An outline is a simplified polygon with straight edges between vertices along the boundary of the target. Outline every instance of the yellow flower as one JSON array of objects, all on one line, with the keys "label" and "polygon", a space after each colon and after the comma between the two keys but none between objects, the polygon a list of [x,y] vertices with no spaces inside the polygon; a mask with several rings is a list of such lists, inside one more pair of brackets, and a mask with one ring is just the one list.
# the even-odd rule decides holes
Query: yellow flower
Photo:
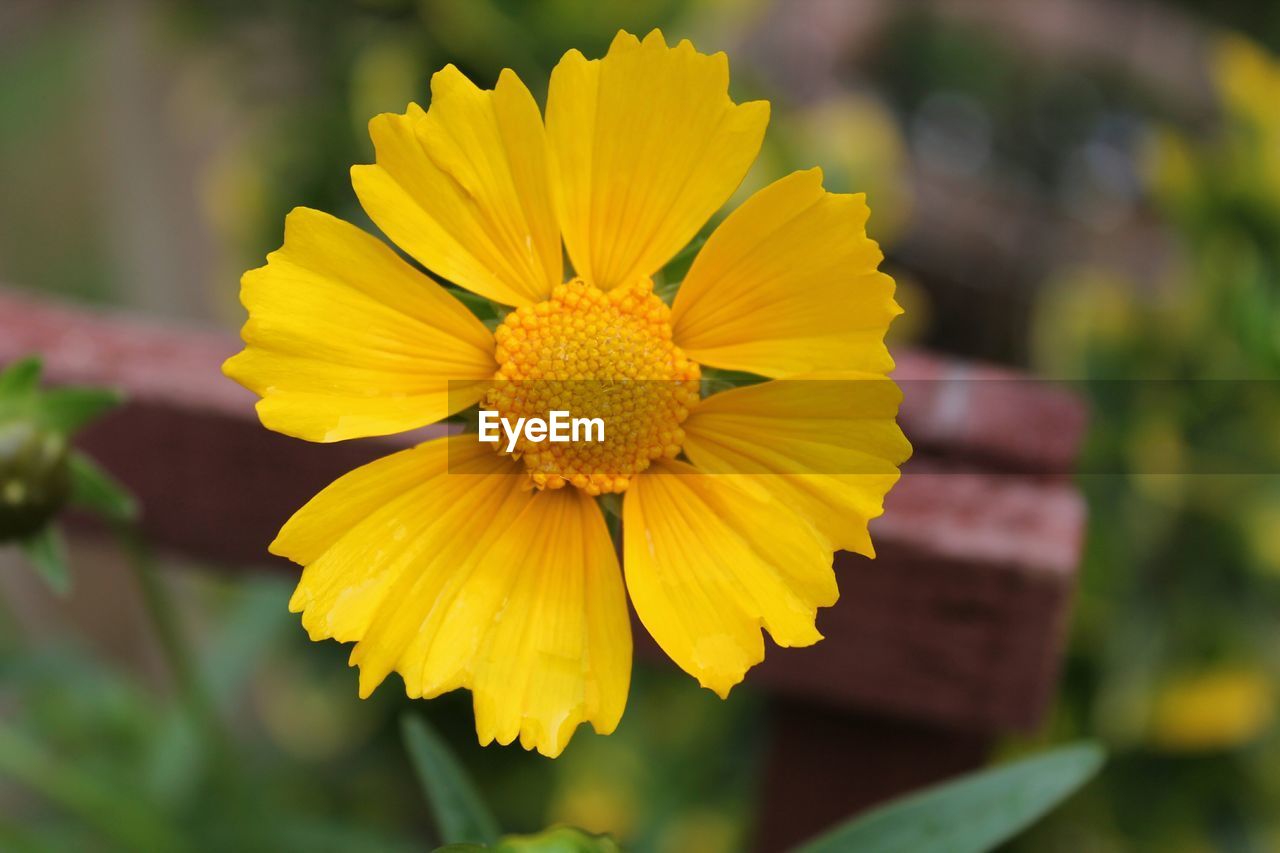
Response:
[{"label": "yellow flower", "polygon": [[[284,246],[242,279],[245,349],[225,364],[226,374],[260,395],[259,417],[271,430],[326,442],[414,430],[484,400],[508,413],[533,404],[503,390],[528,379],[547,395],[571,379],[663,379],[615,385],[634,390],[626,433],[615,443],[503,454],[464,435],[430,441],[359,468],[324,489],[286,524],[270,549],[306,567],[290,605],[313,638],[352,642],[363,697],[396,670],[411,697],[431,697],[463,686],[473,691],[478,737],[558,755],[580,722],[608,734],[622,715],[630,678],[631,640],[623,574],[596,494],[623,492],[625,586],[642,623],[677,664],[723,697],[763,655],[762,626],[781,647],[815,643],[815,609],[836,602],[832,549],[873,553],[867,531],[910,448],[895,422],[900,393],[885,377],[893,365],[882,339],[894,314],[893,281],[876,269],[882,255],[863,230],[868,211],[863,196],[825,193],[818,170],[795,173],[758,192],[719,226],[696,258],[670,310],[654,293],[651,277],[688,243],[738,186],[761,146],[768,103],[729,100],[727,58],[700,54],[686,41],[669,48],[657,30],[642,41],[621,32],[602,61],[569,51],[551,75],[545,123],[529,90],[508,69],[491,92],[478,89],[451,65],[433,77],[431,106],[371,120],[377,162],[351,170],[357,196],[380,230],[437,276],[512,309],[493,334],[454,297],[375,238],[324,213],[298,208],[287,217]],[[821,376],[857,382],[766,382],[698,399],[700,364],[773,378]],[[561,240],[575,271],[566,282]]]},{"label": "yellow flower", "polygon": [[1154,698],[1150,735],[1155,744],[1170,751],[1202,751],[1232,748],[1252,741],[1265,732],[1275,715],[1275,690],[1267,673],[1255,668],[1223,668],[1181,676],[1171,681]]},{"label": "yellow flower", "polygon": [[1280,67],[1266,49],[1246,36],[1225,32],[1212,42],[1212,76],[1220,98],[1234,114],[1266,125],[1280,125],[1280,112],[1275,105],[1276,87],[1280,85]]}]

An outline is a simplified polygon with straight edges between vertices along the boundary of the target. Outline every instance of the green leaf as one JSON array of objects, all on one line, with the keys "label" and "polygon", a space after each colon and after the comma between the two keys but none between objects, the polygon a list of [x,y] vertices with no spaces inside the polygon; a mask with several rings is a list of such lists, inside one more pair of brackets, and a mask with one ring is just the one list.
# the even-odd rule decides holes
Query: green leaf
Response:
[{"label": "green leaf", "polygon": [[111,521],[126,522],[134,520],[138,514],[137,502],[126,488],[84,454],[73,452],[69,460],[71,477],[71,501],[76,505],[89,510]]},{"label": "green leaf", "polygon": [[979,853],[990,850],[1026,828],[1090,779],[1104,763],[1104,752],[1094,743],[1080,743],[999,767],[981,771],[897,800],[845,823],[800,847],[796,853],[832,853],[855,850],[861,853]]},{"label": "green leaf", "polygon": [[118,391],[102,388],[68,387],[47,391],[39,401],[38,416],[42,422],[66,435],[72,435],[85,425],[118,405],[123,397]]},{"label": "green leaf", "polygon": [[406,714],[401,719],[402,733],[406,747],[432,813],[442,842],[449,844],[465,843],[492,844],[498,840],[500,831],[497,821],[481,798],[473,782],[439,735],[420,718]]},{"label": "green leaf", "polygon": [[71,575],[64,542],[58,529],[53,524],[46,524],[42,529],[21,541],[21,547],[37,572],[55,593],[65,596],[71,589]]},{"label": "green leaf", "polygon": [[7,396],[14,396],[27,394],[37,389],[42,369],[42,362],[38,356],[30,356],[12,363],[4,371],[0,372],[0,397]]}]

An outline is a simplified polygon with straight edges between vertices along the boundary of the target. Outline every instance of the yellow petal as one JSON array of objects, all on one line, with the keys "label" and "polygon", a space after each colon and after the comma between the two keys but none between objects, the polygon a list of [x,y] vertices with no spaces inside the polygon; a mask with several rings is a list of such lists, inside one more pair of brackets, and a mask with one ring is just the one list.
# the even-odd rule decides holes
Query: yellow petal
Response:
[{"label": "yellow petal", "polygon": [[367,697],[391,671],[400,672],[410,697],[431,697],[463,686],[472,689],[480,742],[520,740],[524,747],[555,756],[583,720],[604,734],[614,729],[623,711],[630,677],[631,638],[620,571],[604,521],[596,504],[577,489],[530,492],[522,468],[467,436],[430,442],[355,470],[321,492],[287,523],[271,549],[306,566],[290,604],[313,638],[356,642],[350,661],[360,667],[360,693]]},{"label": "yellow petal", "polygon": [[661,461],[633,481],[624,498],[624,562],[627,587],[638,616],[662,649],[683,669],[723,697],[764,654],[762,625],[780,646],[806,646],[822,639],[814,624],[817,607],[831,605],[838,599],[830,549],[810,524],[750,482],[752,478],[704,474],[681,462]]},{"label": "yellow petal", "polygon": [[502,71],[495,90],[480,90],[451,64],[432,77],[432,103],[427,113],[413,103],[403,115],[382,114],[369,123],[376,151],[376,164],[352,167],[353,186],[366,212],[388,237],[436,274],[488,298],[512,306],[543,300],[562,279],[562,252],[548,184],[545,135],[538,107],[528,90],[510,69]]},{"label": "yellow petal", "polygon": [[[286,219],[284,247],[270,254],[266,266],[244,273],[240,298],[250,315],[241,333],[247,348],[222,365],[225,374],[262,397],[256,408],[264,425],[273,430],[309,440],[326,442],[406,431],[437,421],[477,401],[495,368],[492,334],[438,284],[409,266],[386,245],[352,225],[316,210],[297,208]],[[468,389],[464,381],[475,381],[475,389]]]},{"label": "yellow petal", "polygon": [[[470,686],[474,692],[477,729],[481,742],[510,743],[518,734],[522,745],[550,756],[558,755],[578,725],[588,719],[602,735],[613,731],[622,715],[628,690],[631,662],[630,622],[617,555],[600,510],[592,499],[576,488],[537,492],[524,513],[507,529],[484,559],[471,583],[505,593],[488,601],[489,623],[474,664]],[[457,599],[450,621],[444,619],[427,668],[449,653],[453,637],[474,619],[484,619],[483,606]]]},{"label": "yellow petal", "polygon": [[866,237],[864,227],[869,213],[863,196],[825,193],[820,169],[793,173],[754,194],[716,229],[696,258],[672,306],[673,339],[690,357],[704,364],[774,377],[832,371],[888,372],[894,365],[882,340],[892,318],[901,312],[893,298],[893,279],[875,270],[883,257],[877,245]]},{"label": "yellow petal", "polygon": [[899,478],[898,466],[910,456],[911,447],[895,420],[902,394],[890,379],[871,376],[841,378],[777,380],[718,393],[698,403],[683,425],[686,435],[684,448],[690,460],[700,469],[712,474],[748,474],[777,496],[778,500],[811,520],[833,547],[874,556],[867,522],[883,512],[883,497]]},{"label": "yellow petal", "polygon": [[702,55],[687,40],[670,49],[656,29],[640,43],[630,34],[619,33],[604,60],[587,60],[577,50],[566,53],[551,75],[547,106],[547,130],[557,207],[567,249],[577,274],[604,290],[655,272],[686,244],[738,186],[759,151],[769,113],[768,103],[760,101],[737,105],[728,97],[728,62],[724,54]]}]

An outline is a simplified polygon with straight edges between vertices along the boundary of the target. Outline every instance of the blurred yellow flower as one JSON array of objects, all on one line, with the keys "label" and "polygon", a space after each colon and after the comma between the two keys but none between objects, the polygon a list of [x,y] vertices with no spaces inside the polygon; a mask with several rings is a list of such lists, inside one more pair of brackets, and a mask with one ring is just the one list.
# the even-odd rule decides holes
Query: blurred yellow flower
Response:
[{"label": "blurred yellow flower", "polygon": [[1202,751],[1229,748],[1249,742],[1266,730],[1274,717],[1275,698],[1272,680],[1264,671],[1248,668],[1224,668],[1178,677],[1167,684],[1155,695],[1148,737],[1154,745],[1170,751]]},{"label": "blurred yellow flower", "polygon": [[1133,286],[1128,280],[1109,270],[1093,267],[1075,267],[1061,272],[1045,283],[1041,296],[1035,306],[1032,341],[1034,363],[1046,375],[1062,378],[1077,378],[1087,374],[1086,360],[1091,354],[1123,345],[1128,342],[1141,321],[1140,306],[1136,305],[1132,296]]},{"label": "blurred yellow flower", "polygon": [[1126,453],[1135,490],[1154,502],[1174,509],[1182,504],[1192,483],[1188,470],[1192,455],[1188,448],[1182,425],[1176,420],[1175,390],[1154,382],[1150,387],[1134,391],[1142,403],[1142,413],[1135,416],[1127,441]]},{"label": "blurred yellow flower", "polygon": [[789,117],[789,123],[797,141],[803,140],[803,151],[818,162],[827,165],[834,184],[863,187],[876,205],[875,214],[870,224],[872,232],[879,241],[892,244],[902,235],[909,221],[914,198],[909,172],[910,159],[907,144],[896,117],[881,101],[868,96],[850,93],[823,101]]},{"label": "blurred yellow flower", "polygon": [[1188,143],[1178,134],[1167,128],[1155,128],[1147,138],[1143,160],[1147,180],[1166,204],[1175,205],[1185,204],[1197,188],[1197,175],[1195,159]]},{"label": "blurred yellow flower", "polygon": [[[270,549],[306,567],[290,605],[313,638],[352,642],[363,697],[396,670],[412,698],[471,688],[479,738],[557,755],[582,721],[610,733],[623,713],[630,678],[631,636],[622,573],[596,494],[623,492],[625,585],[642,623],[677,664],[723,697],[763,655],[762,626],[782,647],[814,644],[816,608],[836,602],[832,549],[873,553],[867,531],[910,448],[895,422],[900,393],[885,377],[893,365],[882,338],[897,308],[892,279],[876,270],[882,254],[863,231],[868,212],[863,196],[826,193],[818,170],[793,173],[756,193],[718,227],[698,255],[670,309],[654,293],[651,279],[730,196],[756,157],[770,112],[767,102],[736,104],[727,96],[728,59],[697,53],[687,40],[672,48],[656,30],[642,41],[620,32],[602,61],[567,52],[551,76],[545,123],[529,90],[508,69],[491,92],[480,90],[451,65],[433,76],[431,109],[380,115],[370,122],[377,162],[351,170],[360,203],[384,233],[436,275],[512,310],[493,334],[450,293],[365,232],[321,212],[297,208],[286,221],[284,246],[242,279],[246,349],[226,362],[225,373],[262,397],[256,408],[265,426],[302,439],[328,441],[412,431],[486,399],[502,413],[527,409],[531,395],[505,394],[512,383],[535,381],[547,407],[569,409],[563,380],[657,380],[612,384],[626,391],[624,441],[503,455],[465,435],[435,440],[371,463],[335,481],[289,520]],[[766,382],[698,399],[700,364],[776,378],[800,376],[870,379],[833,396],[830,383]],[[564,281],[561,239],[575,272]],[[768,489],[743,472],[768,474]]]},{"label": "blurred yellow flower", "polygon": [[1231,117],[1245,126],[1246,133],[1233,136],[1232,160],[1240,164],[1234,179],[1244,188],[1260,193],[1275,206],[1280,206],[1280,80],[1280,61],[1263,47],[1242,35],[1228,34],[1219,37],[1214,46],[1213,77],[1220,98]]},{"label": "blurred yellow flower", "polygon": [[1241,520],[1245,535],[1250,544],[1254,556],[1261,568],[1270,574],[1280,576],[1280,495],[1271,494],[1256,497],[1248,503]]},{"label": "blurred yellow flower", "polygon": [[372,40],[357,53],[352,62],[350,89],[350,113],[354,129],[362,130],[369,115],[397,108],[411,98],[420,85],[427,69],[423,67],[420,52],[410,40],[392,36]]},{"label": "blurred yellow flower", "polygon": [[603,773],[581,780],[571,780],[557,795],[552,808],[555,823],[579,827],[588,832],[611,835],[616,838],[626,838],[634,831],[639,794],[632,785]]},{"label": "blurred yellow flower", "polygon": [[1280,126],[1280,107],[1277,103],[1277,93],[1280,89],[1280,66],[1267,50],[1247,37],[1232,32],[1220,35],[1213,47],[1213,78],[1220,97],[1228,109],[1238,116],[1250,119],[1264,125]]}]

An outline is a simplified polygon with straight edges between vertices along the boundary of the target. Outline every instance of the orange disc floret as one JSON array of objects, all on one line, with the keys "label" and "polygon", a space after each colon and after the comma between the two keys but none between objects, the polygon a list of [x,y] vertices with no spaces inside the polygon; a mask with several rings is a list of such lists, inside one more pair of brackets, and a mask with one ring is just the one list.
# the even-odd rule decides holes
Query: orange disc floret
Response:
[{"label": "orange disc floret", "polygon": [[551,299],[512,311],[495,331],[498,370],[486,404],[511,424],[519,418],[549,418],[552,411],[565,411],[573,418],[599,418],[603,423],[604,440],[577,440],[561,443],[533,442],[521,435],[512,454],[523,461],[534,485],[544,488],[559,488],[569,483],[593,495],[625,491],[632,476],[647,468],[653,458],[678,456],[685,437],[680,425],[699,398],[700,368],[673,343],[669,307],[654,294],[648,281],[604,291],[577,279],[555,287]]}]

